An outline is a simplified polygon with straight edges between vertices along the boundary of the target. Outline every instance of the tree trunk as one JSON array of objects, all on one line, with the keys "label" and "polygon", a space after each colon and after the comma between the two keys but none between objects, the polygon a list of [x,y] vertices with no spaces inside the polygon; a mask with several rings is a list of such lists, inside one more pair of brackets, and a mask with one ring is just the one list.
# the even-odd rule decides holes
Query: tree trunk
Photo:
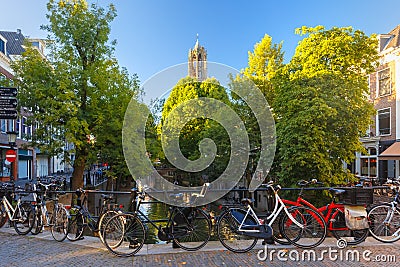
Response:
[{"label": "tree trunk", "polygon": [[79,188],[83,188],[84,186],[84,182],[83,178],[87,156],[87,152],[83,150],[76,150],[76,155],[73,166],[74,170],[73,169],[71,184],[72,190],[75,190]]}]

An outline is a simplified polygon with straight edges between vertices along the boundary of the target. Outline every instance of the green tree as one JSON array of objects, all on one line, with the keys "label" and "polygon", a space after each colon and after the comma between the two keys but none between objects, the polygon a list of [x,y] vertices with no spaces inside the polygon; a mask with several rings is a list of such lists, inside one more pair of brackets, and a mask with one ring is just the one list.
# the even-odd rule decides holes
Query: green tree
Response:
[{"label": "green tree", "polygon": [[[85,0],[51,0],[47,3],[49,24],[41,27],[49,32],[49,51],[47,60],[41,57],[33,47],[28,47],[20,60],[13,65],[16,74],[15,81],[19,89],[19,104],[32,110],[32,115],[28,121],[35,125],[36,129],[32,137],[32,145],[51,155],[56,155],[62,152],[62,148],[66,141],[73,144],[75,157],[73,164],[72,189],[83,187],[83,177],[85,165],[96,160],[98,156],[111,165],[112,169],[121,173],[124,166],[121,144],[121,131],[125,110],[130,100],[138,91],[138,81],[135,75],[130,77],[126,70],[120,68],[113,54],[115,41],[109,41],[110,24],[117,14],[113,5],[108,6],[107,10],[93,3],[90,8]],[[87,142],[90,136],[95,137],[96,143]]]},{"label": "green tree", "polygon": [[269,103],[273,103],[274,95],[274,89],[271,80],[275,75],[278,70],[283,66],[283,60],[284,54],[282,51],[282,42],[278,44],[274,44],[271,37],[267,34],[265,34],[261,41],[255,44],[253,52],[248,51],[248,66],[243,70],[243,74],[255,83],[255,84],[263,93]]},{"label": "green tree", "polygon": [[[201,141],[207,138],[212,139],[215,143],[217,147],[217,152],[215,156],[215,160],[207,169],[200,172],[189,173],[182,174],[182,176],[189,176],[192,183],[198,183],[199,177],[204,174],[208,176],[210,180],[217,178],[224,170],[229,160],[230,154],[229,136],[221,124],[209,118],[200,117],[193,119],[187,119],[187,122],[179,132],[179,136],[173,138],[179,138],[179,142],[180,150],[185,157],[190,160],[197,160],[200,156],[199,145]],[[202,82],[198,82],[195,78],[187,77],[180,80],[172,90],[162,109],[161,121],[159,127],[159,134],[168,115],[178,106],[186,101],[193,99],[197,99],[202,97],[216,99],[229,106],[230,102],[227,94],[225,90],[216,79],[210,78]],[[179,115],[172,119],[184,120],[196,112],[192,110],[190,105],[185,107]]]},{"label": "green tree", "polygon": [[355,157],[355,152],[364,150],[358,137],[363,136],[371,122],[371,117],[374,113],[373,105],[367,100],[368,86],[365,74],[373,72],[377,58],[377,43],[375,35],[368,37],[361,31],[350,28],[334,28],[327,30],[321,26],[313,28],[303,27],[296,32],[307,36],[299,44],[290,63],[281,70],[274,80],[276,91],[276,97],[274,105],[277,121],[277,136],[278,150],[274,164],[279,167],[278,174],[282,182],[286,185],[293,185],[299,179],[307,179],[316,178],[329,184],[337,184],[344,183],[349,178],[348,173],[343,170],[343,162],[351,163]]},{"label": "green tree", "polygon": [[[251,175],[255,168],[254,163],[258,162],[261,144],[259,124],[252,110],[244,100],[232,92],[238,90],[238,86],[245,86],[251,88],[255,85],[262,93],[270,106],[274,103],[275,94],[274,85],[272,81],[279,69],[284,66],[283,61],[282,43],[274,44],[271,37],[267,34],[265,34],[261,41],[255,44],[253,52],[248,51],[248,65],[245,69],[241,71],[242,76],[231,77],[231,81],[230,85],[232,94],[232,106],[244,123],[249,137],[250,145],[252,151],[248,165],[247,179],[250,181]],[[252,85],[248,84],[249,80],[250,81],[255,84]]]}]

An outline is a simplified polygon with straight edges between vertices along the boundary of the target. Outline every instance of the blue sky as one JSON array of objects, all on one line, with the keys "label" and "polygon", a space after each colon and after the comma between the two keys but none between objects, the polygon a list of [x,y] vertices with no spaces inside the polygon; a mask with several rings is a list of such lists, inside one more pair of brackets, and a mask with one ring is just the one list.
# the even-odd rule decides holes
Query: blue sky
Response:
[{"label": "blue sky", "polygon": [[[283,41],[283,48],[285,52],[285,61],[289,61],[300,38],[294,34],[295,29],[304,25],[309,26],[323,25],[328,28],[335,26],[352,26],[368,34],[377,33],[387,33],[400,23],[400,0],[387,0],[373,1],[369,0],[301,1],[277,1],[207,0],[197,1],[179,0],[159,1],[97,0],[98,5],[106,5],[111,2],[115,4],[118,15],[112,24],[111,39],[117,39],[116,56],[122,66],[126,67],[130,73],[137,73],[142,83],[158,72],[173,65],[186,62],[189,48],[194,47],[197,32],[200,43],[208,50],[208,60],[228,65],[239,70],[247,66],[247,54],[266,33],[270,35],[276,43]],[[27,36],[44,38],[47,34],[39,29],[40,25],[48,23],[45,17],[47,0],[14,0],[2,2],[2,19],[0,30],[14,31],[18,28]]]}]

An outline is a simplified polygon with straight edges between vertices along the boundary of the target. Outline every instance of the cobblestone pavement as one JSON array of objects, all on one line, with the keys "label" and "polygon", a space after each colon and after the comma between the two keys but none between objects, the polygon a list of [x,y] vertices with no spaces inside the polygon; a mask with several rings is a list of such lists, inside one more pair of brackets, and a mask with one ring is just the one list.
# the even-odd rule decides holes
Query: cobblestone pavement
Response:
[{"label": "cobblestone pavement", "polygon": [[16,266],[21,267],[26,266],[30,267],[39,266],[104,266],[180,266],[194,266],[198,267],[207,266],[211,267],[216,266],[301,266],[385,266],[400,266],[400,243],[390,244],[379,243],[370,238],[362,245],[355,247],[349,247],[339,251],[333,240],[326,240],[324,244],[313,251],[296,249],[289,246],[270,245],[267,249],[259,243],[250,253],[238,254],[227,251],[216,241],[211,242],[198,252],[186,252],[179,249],[172,249],[170,244],[144,246],[138,255],[128,258],[116,257],[106,250],[97,238],[87,237],[81,241],[73,242],[65,241],[60,243],[51,239],[51,235],[45,232],[36,236],[29,235],[25,236],[19,236],[10,228],[2,227],[0,231],[0,266]]}]

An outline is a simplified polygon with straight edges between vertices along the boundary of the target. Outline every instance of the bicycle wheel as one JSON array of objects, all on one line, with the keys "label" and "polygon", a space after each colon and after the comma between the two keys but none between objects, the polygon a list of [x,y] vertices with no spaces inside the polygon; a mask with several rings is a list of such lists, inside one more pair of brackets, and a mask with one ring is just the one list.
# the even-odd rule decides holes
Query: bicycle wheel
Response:
[{"label": "bicycle wheel", "polygon": [[100,216],[98,224],[98,231],[99,237],[102,243],[104,243],[104,230],[105,226],[110,219],[114,216],[118,214],[118,212],[116,211],[110,210],[108,211],[107,211]]},{"label": "bicycle wheel", "polygon": [[329,221],[331,222],[328,228],[336,239],[343,239],[346,241],[347,245],[356,245],[362,243],[367,238],[369,231],[367,227],[367,229],[357,230],[350,230],[346,225],[345,219],[345,215],[343,211],[339,209],[336,209],[332,214],[332,215]]},{"label": "bicycle wheel", "polygon": [[32,235],[36,235],[40,233],[42,231],[43,225],[43,221],[42,210],[40,206],[34,206],[35,208],[36,215],[35,222],[32,228],[31,233]]},{"label": "bicycle wheel", "polygon": [[146,231],[144,226],[142,222],[136,215],[132,214],[125,214],[121,213],[112,217],[107,223],[104,228],[103,235],[105,245],[110,252],[117,256],[124,257],[128,257],[134,255],[142,248],[146,238]]},{"label": "bicycle wheel", "polygon": [[288,211],[291,215],[301,226],[299,226],[293,221],[289,217],[286,213],[281,217],[280,228],[284,237],[288,239],[292,244],[300,248],[306,249],[315,247],[322,243],[326,237],[327,231],[326,225],[324,220],[322,216],[317,212],[307,207],[301,206],[295,206],[288,209]]},{"label": "bicycle wheel", "polygon": [[54,207],[54,210],[52,216],[50,220],[50,227],[51,233],[53,237],[56,241],[61,242],[65,240],[67,236],[68,230],[68,212],[65,208],[65,207],[59,204],[58,205]]},{"label": "bicycle wheel", "polygon": [[289,245],[291,244],[284,236],[281,231],[279,226],[280,224],[281,218],[283,215],[282,211],[277,217],[274,222],[273,221],[271,228],[272,226],[273,232],[273,236],[272,236],[274,241],[282,245]]},{"label": "bicycle wheel", "polygon": [[[240,253],[244,253],[252,249],[256,244],[258,239],[255,237],[246,236],[244,232],[239,231],[238,229],[246,214],[245,210],[237,208],[232,208],[223,212],[220,217],[217,224],[217,232],[218,238],[222,245],[229,250],[233,252]],[[250,213],[246,219],[245,223],[248,225],[258,225],[256,220]]]},{"label": "bicycle wheel", "polygon": [[397,207],[393,210],[391,204],[381,204],[371,208],[368,214],[370,225],[369,231],[373,237],[379,241],[386,243],[390,243],[398,241],[400,238],[400,211]]},{"label": "bicycle wheel", "polygon": [[[209,217],[203,210],[196,208],[191,208],[191,212],[186,216],[186,223],[182,224],[173,223],[171,226],[172,234],[177,245],[184,250],[193,251],[197,250],[205,246],[208,242],[210,238],[211,234],[211,221]],[[175,216],[179,216],[179,213],[175,213]],[[177,207],[176,211],[180,210]],[[173,216],[172,219],[175,223]]]},{"label": "bicycle wheel", "polygon": [[81,239],[82,239],[85,226],[85,222],[84,221],[85,219],[81,212],[76,208],[71,208],[68,222],[67,239],[71,241],[75,241]]},{"label": "bicycle wheel", "polygon": [[4,226],[4,225],[7,221],[8,220],[8,216],[6,211],[4,207],[5,206],[1,204],[0,209],[0,228]]},{"label": "bicycle wheel", "polygon": [[19,206],[17,206],[13,219],[13,223],[15,231],[20,235],[25,235],[29,233],[32,229],[35,222],[36,217],[34,208],[33,207],[30,203],[23,203]]}]

